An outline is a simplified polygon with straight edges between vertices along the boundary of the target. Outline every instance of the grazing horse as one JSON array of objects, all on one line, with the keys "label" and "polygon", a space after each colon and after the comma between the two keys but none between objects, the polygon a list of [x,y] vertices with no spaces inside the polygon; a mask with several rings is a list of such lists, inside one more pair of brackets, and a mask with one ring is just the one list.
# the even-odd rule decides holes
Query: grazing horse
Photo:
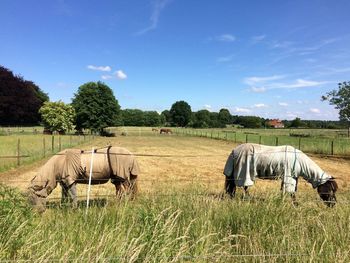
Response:
[{"label": "grazing horse", "polygon": [[115,186],[117,196],[125,192],[134,195],[137,191],[137,178],[139,174],[139,167],[137,161],[131,153],[126,148],[108,146],[110,147],[99,149],[94,151],[92,160],[92,152],[85,152],[79,149],[71,149],[65,150],[51,157],[46,164],[42,166],[37,175],[32,179],[28,189],[28,199],[39,211],[43,212],[46,207],[46,199],[59,182],[62,188],[62,201],[67,200],[69,196],[73,202],[73,207],[77,206],[76,184],[88,184],[91,164],[93,162],[92,171],[91,184],[102,184],[106,183],[110,180]]},{"label": "grazing horse", "polygon": [[172,130],[168,128],[161,128],[160,130],[160,134],[164,133],[169,134],[170,133],[171,135],[172,131]]},{"label": "grazing horse", "polygon": [[158,129],[156,128],[152,128],[152,131],[157,132],[158,132]]},{"label": "grazing horse", "polygon": [[282,179],[282,187],[283,191],[291,194],[294,201],[297,188],[298,177],[301,176],[315,188],[317,188],[318,193],[322,200],[329,206],[333,206],[336,202],[336,198],[335,194],[338,188],[336,180],[325,172],[303,152],[291,146],[269,146],[247,143],[240,145],[234,149],[228,158],[224,168],[224,175],[226,176],[225,185],[226,193],[233,197],[236,191],[236,187],[243,187],[246,193],[248,188],[254,184],[255,178],[268,179]]}]

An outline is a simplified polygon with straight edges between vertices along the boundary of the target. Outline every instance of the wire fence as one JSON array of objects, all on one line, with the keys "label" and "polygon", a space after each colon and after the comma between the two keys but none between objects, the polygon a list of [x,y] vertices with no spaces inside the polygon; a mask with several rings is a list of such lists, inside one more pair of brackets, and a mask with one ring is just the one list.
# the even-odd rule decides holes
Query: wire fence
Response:
[{"label": "wire fence", "polygon": [[46,157],[51,156],[64,149],[79,145],[90,142],[96,137],[93,135],[45,135],[39,134],[37,135],[11,136],[5,136],[1,137],[0,152],[0,171],[6,170],[12,167],[17,167],[23,164],[29,163]]},{"label": "wire fence", "polygon": [[230,141],[236,143],[253,143],[273,146],[290,145],[298,149],[308,153],[323,154],[329,155],[350,157],[350,138],[332,138],[334,139],[327,138],[307,137],[279,135],[274,136],[273,134],[268,135],[264,135],[256,133],[241,132],[237,131],[215,130],[202,130],[183,128],[174,128],[173,130],[175,134],[186,136],[202,137],[221,140]]}]

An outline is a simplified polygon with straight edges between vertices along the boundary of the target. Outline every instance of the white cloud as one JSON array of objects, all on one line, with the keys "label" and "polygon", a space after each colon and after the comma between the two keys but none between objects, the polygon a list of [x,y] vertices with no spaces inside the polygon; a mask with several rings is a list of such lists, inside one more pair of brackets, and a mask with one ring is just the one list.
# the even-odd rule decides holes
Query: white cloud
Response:
[{"label": "white cloud", "polygon": [[276,48],[283,49],[289,49],[293,44],[294,46],[294,42],[288,41],[275,41],[272,45],[271,47],[274,49],[278,49]]},{"label": "white cloud", "polygon": [[312,58],[308,58],[304,60],[305,62],[309,63],[313,63],[317,62],[317,60]]},{"label": "white cloud", "polygon": [[284,106],[288,106],[288,103],[284,102],[279,102],[278,105],[286,107]]},{"label": "white cloud", "polygon": [[228,34],[223,34],[221,35],[216,37],[217,42],[218,41],[225,42],[233,42],[237,39],[236,38],[234,35]]},{"label": "white cloud", "polygon": [[263,93],[267,91],[268,90],[264,87],[251,87],[250,90],[251,92],[256,93]]},{"label": "white cloud", "polygon": [[247,113],[251,112],[251,110],[246,108],[244,108],[236,107],[234,111],[237,113]]},{"label": "white cloud", "polygon": [[152,13],[150,19],[151,25],[136,33],[136,35],[142,35],[148,32],[156,29],[158,25],[159,20],[162,10],[173,0],[155,0],[153,3],[153,8]]},{"label": "white cloud", "polygon": [[230,56],[222,57],[217,58],[217,62],[220,63],[228,62],[232,61],[232,60],[234,56],[232,55],[228,55]]},{"label": "white cloud", "polygon": [[104,80],[112,79],[114,77],[110,75],[103,75],[100,77]]},{"label": "white cloud", "polygon": [[209,111],[211,111],[212,107],[212,106],[207,104],[203,106],[205,107],[204,108]]},{"label": "white cloud", "polygon": [[119,70],[113,73],[115,74],[112,75],[103,75],[100,77],[104,80],[114,79],[115,78],[121,80],[127,79],[127,75],[121,70]]},{"label": "white cloud", "polygon": [[244,78],[243,82],[246,84],[251,86],[249,90],[252,92],[256,93],[260,93],[265,92],[268,90],[275,89],[293,89],[300,88],[315,87],[323,85],[329,83],[329,81],[317,81],[301,79],[296,79],[295,81],[291,82],[276,82],[276,80],[284,79],[287,75],[271,75],[273,76],[259,77],[255,76],[249,77]]},{"label": "white cloud", "polygon": [[266,104],[262,103],[257,103],[259,104],[254,104],[254,106],[252,107],[257,108],[264,108],[268,107]]},{"label": "white cloud", "polygon": [[111,71],[111,67],[109,66],[100,66],[88,65],[87,67],[88,69],[98,71],[109,72]]},{"label": "white cloud", "polygon": [[310,108],[310,112],[318,114],[320,113],[320,110],[316,108]]},{"label": "white cloud", "polygon": [[277,80],[285,78],[285,76],[283,75],[272,75],[274,76],[259,77],[255,76],[251,77],[248,77],[244,79],[244,83],[248,84],[249,85],[255,85],[261,83],[265,83],[265,82]]},{"label": "white cloud", "polygon": [[328,82],[322,81],[324,82],[317,81],[313,81],[301,79],[297,79],[294,83],[290,84],[278,84],[280,85],[275,87],[278,88],[278,87],[283,88],[299,88],[310,87],[319,86],[324,84]]},{"label": "white cloud", "polygon": [[116,77],[121,80],[127,79],[127,75],[121,70],[119,70],[115,72]]},{"label": "white cloud", "polygon": [[345,73],[350,72],[350,67],[346,67],[348,68],[331,68],[327,70],[331,71],[331,73]]},{"label": "white cloud", "polygon": [[254,42],[252,43],[257,43],[265,39],[266,37],[266,35],[257,35],[259,36],[254,36],[250,39]]}]

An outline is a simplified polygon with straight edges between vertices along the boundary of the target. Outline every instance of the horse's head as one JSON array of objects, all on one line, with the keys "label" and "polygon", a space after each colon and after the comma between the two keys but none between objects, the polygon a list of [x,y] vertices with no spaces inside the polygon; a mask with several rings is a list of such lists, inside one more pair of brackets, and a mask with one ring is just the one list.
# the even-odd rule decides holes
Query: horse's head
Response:
[{"label": "horse's head", "polygon": [[318,186],[317,189],[318,193],[321,198],[325,203],[327,206],[332,207],[336,204],[336,196],[335,194],[338,189],[338,186],[334,178],[332,178],[325,183]]},{"label": "horse's head", "polygon": [[36,194],[34,190],[32,188],[28,188],[26,194],[27,195],[27,199],[30,205],[32,205],[34,209],[38,211],[40,213],[44,212],[46,209],[46,198],[40,196]]}]

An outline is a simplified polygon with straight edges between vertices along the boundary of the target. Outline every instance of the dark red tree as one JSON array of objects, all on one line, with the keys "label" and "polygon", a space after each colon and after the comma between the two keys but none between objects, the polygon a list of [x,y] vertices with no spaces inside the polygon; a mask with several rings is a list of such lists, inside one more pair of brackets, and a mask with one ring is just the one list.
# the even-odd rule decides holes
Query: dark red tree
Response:
[{"label": "dark red tree", "polygon": [[31,81],[26,81],[20,76],[16,76],[8,69],[0,65],[0,125],[34,125],[39,123],[40,119],[40,115],[38,112],[43,103],[49,99],[47,94],[46,94],[36,85]]}]

